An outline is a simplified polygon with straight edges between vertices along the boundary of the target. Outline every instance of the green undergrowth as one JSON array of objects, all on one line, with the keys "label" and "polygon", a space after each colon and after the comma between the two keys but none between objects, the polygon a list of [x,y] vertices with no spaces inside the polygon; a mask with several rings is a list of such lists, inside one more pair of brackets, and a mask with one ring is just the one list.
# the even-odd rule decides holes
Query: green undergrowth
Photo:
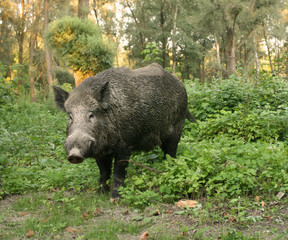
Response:
[{"label": "green undergrowth", "polygon": [[[129,168],[129,176],[126,181],[126,187],[122,189],[124,200],[128,204],[133,205],[140,208],[158,201],[172,203],[175,199],[184,198],[197,198],[202,196],[213,197],[218,197],[221,199],[231,199],[238,196],[275,195],[280,191],[287,192],[288,188],[288,150],[286,144],[281,142],[272,144],[265,142],[253,142],[245,143],[242,139],[232,140],[224,136],[220,136],[212,140],[204,140],[200,142],[194,142],[188,137],[183,137],[179,147],[179,155],[176,160],[167,155],[167,160],[158,160],[148,165],[163,172],[161,174],[152,172],[135,166]],[[142,155],[138,155],[134,157],[139,162],[147,165],[147,156]]]},{"label": "green undergrowth", "polygon": [[64,187],[67,189],[80,190],[84,188],[92,188],[97,181],[98,175],[97,169],[95,165],[95,160],[87,160],[84,164],[78,165],[72,165],[66,159],[64,145],[65,138],[66,118],[65,114],[55,109],[52,101],[45,103],[30,103],[25,101],[16,103],[5,111],[5,115],[1,115],[0,130],[0,167],[2,182],[2,191],[6,194],[18,194],[33,190],[45,190]]},{"label": "green undergrowth", "polygon": [[[279,79],[266,79],[259,83],[246,81],[240,78],[235,77],[230,79],[219,81],[215,84],[186,83],[189,99],[189,106],[192,113],[196,115],[198,123],[186,123],[178,149],[177,159],[173,159],[169,155],[165,161],[162,153],[159,148],[147,153],[135,153],[131,158],[139,163],[157,169],[161,174],[130,164],[125,187],[121,189],[123,200],[126,204],[141,208],[159,201],[169,203],[183,197],[188,198],[203,196],[208,197],[218,197],[222,199],[230,199],[236,196],[274,195],[288,190],[287,125],[287,111],[288,105],[285,100],[287,84]],[[67,116],[56,109],[51,98],[45,102],[33,103],[20,99],[16,100],[14,95],[12,101],[0,108],[1,113],[0,124],[0,167],[2,183],[1,194],[19,194],[31,191],[55,189],[63,189],[78,191],[85,189],[98,189],[99,171],[93,159],[87,159],[83,164],[73,165],[67,162],[64,147]]]},{"label": "green undergrowth", "polygon": [[[207,83],[185,82],[189,98],[189,109],[196,116],[198,123],[186,122],[181,140],[178,146],[177,158],[165,157],[159,147],[149,152],[134,153],[130,158],[136,162],[152,168],[149,170],[130,162],[125,185],[120,190],[122,195],[120,205],[140,211],[140,216],[136,216],[128,229],[126,221],[113,222],[109,216],[96,223],[97,206],[109,208],[109,196],[98,196],[96,192],[98,188],[99,171],[94,159],[87,159],[82,164],[74,165],[67,162],[64,146],[67,116],[55,108],[52,98],[35,104],[21,98],[1,84],[1,91],[6,94],[0,97],[0,184],[0,198],[17,194],[24,195],[12,205],[14,211],[31,213],[30,219],[25,219],[17,226],[17,216],[11,220],[11,226],[5,221],[10,215],[9,211],[0,215],[0,224],[6,227],[0,234],[0,238],[12,234],[10,239],[23,238],[29,229],[33,230],[36,238],[67,239],[65,234],[71,234],[76,239],[90,239],[103,235],[100,239],[122,239],[118,236],[137,236],[154,222],[154,216],[141,215],[147,208],[171,206],[180,199],[195,199],[200,202],[196,209],[163,210],[168,218],[166,225],[150,229],[156,239],[174,239],[174,233],[169,238],[165,230],[174,221],[169,218],[170,211],[174,218],[179,216],[190,219],[189,224],[181,222],[176,226],[178,239],[188,239],[192,236],[196,239],[208,239],[207,232],[213,232],[213,224],[223,223],[227,228],[218,231],[218,235],[214,235],[210,238],[233,239],[271,239],[269,234],[280,236],[285,235],[285,220],[287,223],[287,200],[288,182],[287,101],[288,85],[284,80],[264,76],[253,82],[235,76],[225,80],[218,80],[212,84]],[[265,236],[256,229],[250,235],[240,230],[249,228],[249,224],[267,223]],[[69,226],[76,228],[75,233],[64,231]],[[87,224],[85,211],[92,222]],[[32,192],[32,204],[27,196]],[[191,219],[197,219],[196,223],[191,224]],[[90,195],[89,199],[85,200],[85,195]],[[45,192],[43,197],[39,192]],[[278,192],[284,196],[279,197]],[[97,224],[98,230],[94,229]]]}]

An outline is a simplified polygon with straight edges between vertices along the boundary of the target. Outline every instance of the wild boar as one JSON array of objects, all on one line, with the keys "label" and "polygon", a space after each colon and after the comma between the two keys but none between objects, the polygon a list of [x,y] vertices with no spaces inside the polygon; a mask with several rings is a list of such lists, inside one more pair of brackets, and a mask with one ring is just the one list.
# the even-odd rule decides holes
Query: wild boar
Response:
[{"label": "wild boar", "polygon": [[123,160],[128,160],[133,151],[147,151],[152,149],[156,146],[160,146],[164,153],[176,158],[177,146],[181,136],[186,117],[193,122],[193,117],[187,109],[187,93],[182,83],[174,76],[155,63],[146,67],[135,70],[123,67],[109,69],[86,79],[70,93],[53,85],[56,105],[69,114],[65,146],[69,162],[74,163],[80,163],[86,158],[95,158],[100,170],[100,192],[110,191],[106,181],[110,178],[113,158],[114,164],[112,198],[119,198],[118,188],[124,183],[128,162]]}]

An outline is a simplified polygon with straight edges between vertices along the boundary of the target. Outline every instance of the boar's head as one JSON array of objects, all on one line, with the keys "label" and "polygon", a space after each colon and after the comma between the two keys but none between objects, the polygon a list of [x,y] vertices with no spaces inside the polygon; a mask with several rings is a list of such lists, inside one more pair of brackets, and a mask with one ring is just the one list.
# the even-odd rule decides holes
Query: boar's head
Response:
[{"label": "boar's head", "polygon": [[97,87],[97,89],[87,89],[79,87],[69,94],[69,93],[59,87],[53,86],[56,105],[62,110],[66,112],[69,117],[66,132],[65,148],[68,155],[68,160],[72,163],[81,163],[86,158],[91,157],[95,157],[102,148],[107,142],[107,135],[105,131],[106,126],[105,121],[109,107],[109,105],[106,100],[109,91],[108,86],[108,82],[106,82]]}]

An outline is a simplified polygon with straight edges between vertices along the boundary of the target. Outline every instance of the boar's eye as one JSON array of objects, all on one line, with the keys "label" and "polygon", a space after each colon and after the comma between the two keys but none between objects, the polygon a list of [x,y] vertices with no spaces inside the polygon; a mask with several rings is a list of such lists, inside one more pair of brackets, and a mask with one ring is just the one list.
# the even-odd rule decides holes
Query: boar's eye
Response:
[{"label": "boar's eye", "polygon": [[89,118],[90,119],[91,119],[95,117],[94,113],[93,112],[89,112],[89,116],[88,114]]},{"label": "boar's eye", "polygon": [[69,120],[72,121],[73,121],[73,117],[72,113],[68,113],[69,117]]}]

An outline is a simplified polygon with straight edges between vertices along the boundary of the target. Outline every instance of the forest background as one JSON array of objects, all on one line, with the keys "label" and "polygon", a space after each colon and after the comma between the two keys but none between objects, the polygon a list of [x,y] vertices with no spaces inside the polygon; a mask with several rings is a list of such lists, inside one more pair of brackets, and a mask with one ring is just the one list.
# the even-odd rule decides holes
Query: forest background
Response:
[{"label": "forest background", "polygon": [[[41,97],[46,97],[50,86],[54,82],[74,84],[73,76],[78,83],[86,77],[97,73],[105,68],[123,66],[136,68],[152,62],[157,62],[182,79],[200,79],[201,82],[210,81],[217,77],[226,78],[238,70],[238,74],[252,76],[264,71],[277,75],[288,77],[288,51],[287,28],[288,18],[287,1],[283,0],[216,1],[204,0],[165,0],[157,1],[145,0],[141,1],[133,0],[82,0],[76,1],[54,0],[29,0],[9,1],[5,0],[0,2],[0,52],[1,72],[7,81],[16,85],[18,92],[30,92],[32,102],[36,100],[36,91]],[[110,52],[104,56],[106,63],[105,67],[91,70],[75,68],[74,64],[83,64],[90,61],[91,57],[84,54],[94,46],[82,44],[81,49],[78,54],[71,54],[66,58],[56,53],[60,45],[47,44],[47,29],[49,24],[65,16],[78,17],[83,20],[88,19],[100,27],[98,34]],[[95,54],[102,55],[97,50],[94,54],[95,66],[99,59],[95,59]],[[68,65],[73,60],[74,65]],[[59,38],[58,43],[64,40]]]}]

